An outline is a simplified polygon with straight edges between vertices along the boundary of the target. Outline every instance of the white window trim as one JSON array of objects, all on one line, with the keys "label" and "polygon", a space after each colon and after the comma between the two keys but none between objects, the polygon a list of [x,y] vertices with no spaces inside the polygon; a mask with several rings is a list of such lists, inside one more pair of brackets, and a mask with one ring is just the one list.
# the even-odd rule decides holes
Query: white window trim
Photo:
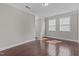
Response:
[{"label": "white window trim", "polygon": [[[71,27],[70,22],[68,24],[65,23],[65,24],[62,23],[61,25],[60,22],[61,24],[60,19],[63,19],[67,17],[64,17],[59,19],[59,25],[60,23],[59,30],[59,31],[64,32],[70,32],[71,31]],[[62,29],[60,28],[65,26],[69,26],[68,30],[60,30]],[[69,16],[66,18],[70,17],[68,18],[70,18],[69,21],[71,20],[71,17]]]}]

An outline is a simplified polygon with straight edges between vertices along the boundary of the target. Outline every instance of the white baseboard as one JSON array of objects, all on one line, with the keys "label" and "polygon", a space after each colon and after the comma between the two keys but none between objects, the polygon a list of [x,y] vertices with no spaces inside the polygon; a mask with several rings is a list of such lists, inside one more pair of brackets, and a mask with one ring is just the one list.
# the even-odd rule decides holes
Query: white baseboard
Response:
[{"label": "white baseboard", "polygon": [[30,40],[19,43],[12,45],[5,47],[0,48],[0,52],[1,51],[11,48],[21,45],[25,43],[27,43],[36,39],[31,39],[33,40]]},{"label": "white baseboard", "polygon": [[59,39],[64,40],[76,42],[78,43],[78,40],[67,39],[59,37],[57,37],[47,36],[47,37]]}]

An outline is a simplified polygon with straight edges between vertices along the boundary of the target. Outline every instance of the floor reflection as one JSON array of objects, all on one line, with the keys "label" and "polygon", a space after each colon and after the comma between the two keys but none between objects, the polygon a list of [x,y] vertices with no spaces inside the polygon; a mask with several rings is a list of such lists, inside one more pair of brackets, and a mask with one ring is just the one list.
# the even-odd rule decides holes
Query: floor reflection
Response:
[{"label": "floor reflection", "polygon": [[40,45],[43,46],[41,48],[43,49],[41,49],[44,54],[45,51],[45,55],[52,56],[78,56],[78,44],[71,42],[64,42],[60,44],[53,44],[47,43],[43,41],[42,43],[44,43]]},{"label": "floor reflection", "polygon": [[60,46],[59,49],[59,56],[71,56],[71,48],[69,47]]}]

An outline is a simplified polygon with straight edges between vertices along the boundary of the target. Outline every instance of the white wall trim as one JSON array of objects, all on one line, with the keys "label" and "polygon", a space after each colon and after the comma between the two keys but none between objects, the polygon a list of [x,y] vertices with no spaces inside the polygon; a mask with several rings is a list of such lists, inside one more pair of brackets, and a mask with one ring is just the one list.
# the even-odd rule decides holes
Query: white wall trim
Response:
[{"label": "white wall trim", "polygon": [[12,45],[0,48],[0,52],[1,51],[11,48],[21,45],[25,43],[27,43],[36,39],[31,39],[33,40],[30,40],[19,43]]},{"label": "white wall trim", "polygon": [[78,40],[67,39],[65,38],[58,37],[46,36],[47,37],[59,39],[64,40],[76,42],[78,43]]}]

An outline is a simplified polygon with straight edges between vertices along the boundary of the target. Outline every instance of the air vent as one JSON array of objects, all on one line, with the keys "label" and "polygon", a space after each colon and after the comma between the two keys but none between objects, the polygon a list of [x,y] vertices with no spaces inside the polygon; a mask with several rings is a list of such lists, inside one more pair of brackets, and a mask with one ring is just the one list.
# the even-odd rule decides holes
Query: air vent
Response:
[{"label": "air vent", "polygon": [[29,6],[25,6],[26,8],[31,9]]}]

